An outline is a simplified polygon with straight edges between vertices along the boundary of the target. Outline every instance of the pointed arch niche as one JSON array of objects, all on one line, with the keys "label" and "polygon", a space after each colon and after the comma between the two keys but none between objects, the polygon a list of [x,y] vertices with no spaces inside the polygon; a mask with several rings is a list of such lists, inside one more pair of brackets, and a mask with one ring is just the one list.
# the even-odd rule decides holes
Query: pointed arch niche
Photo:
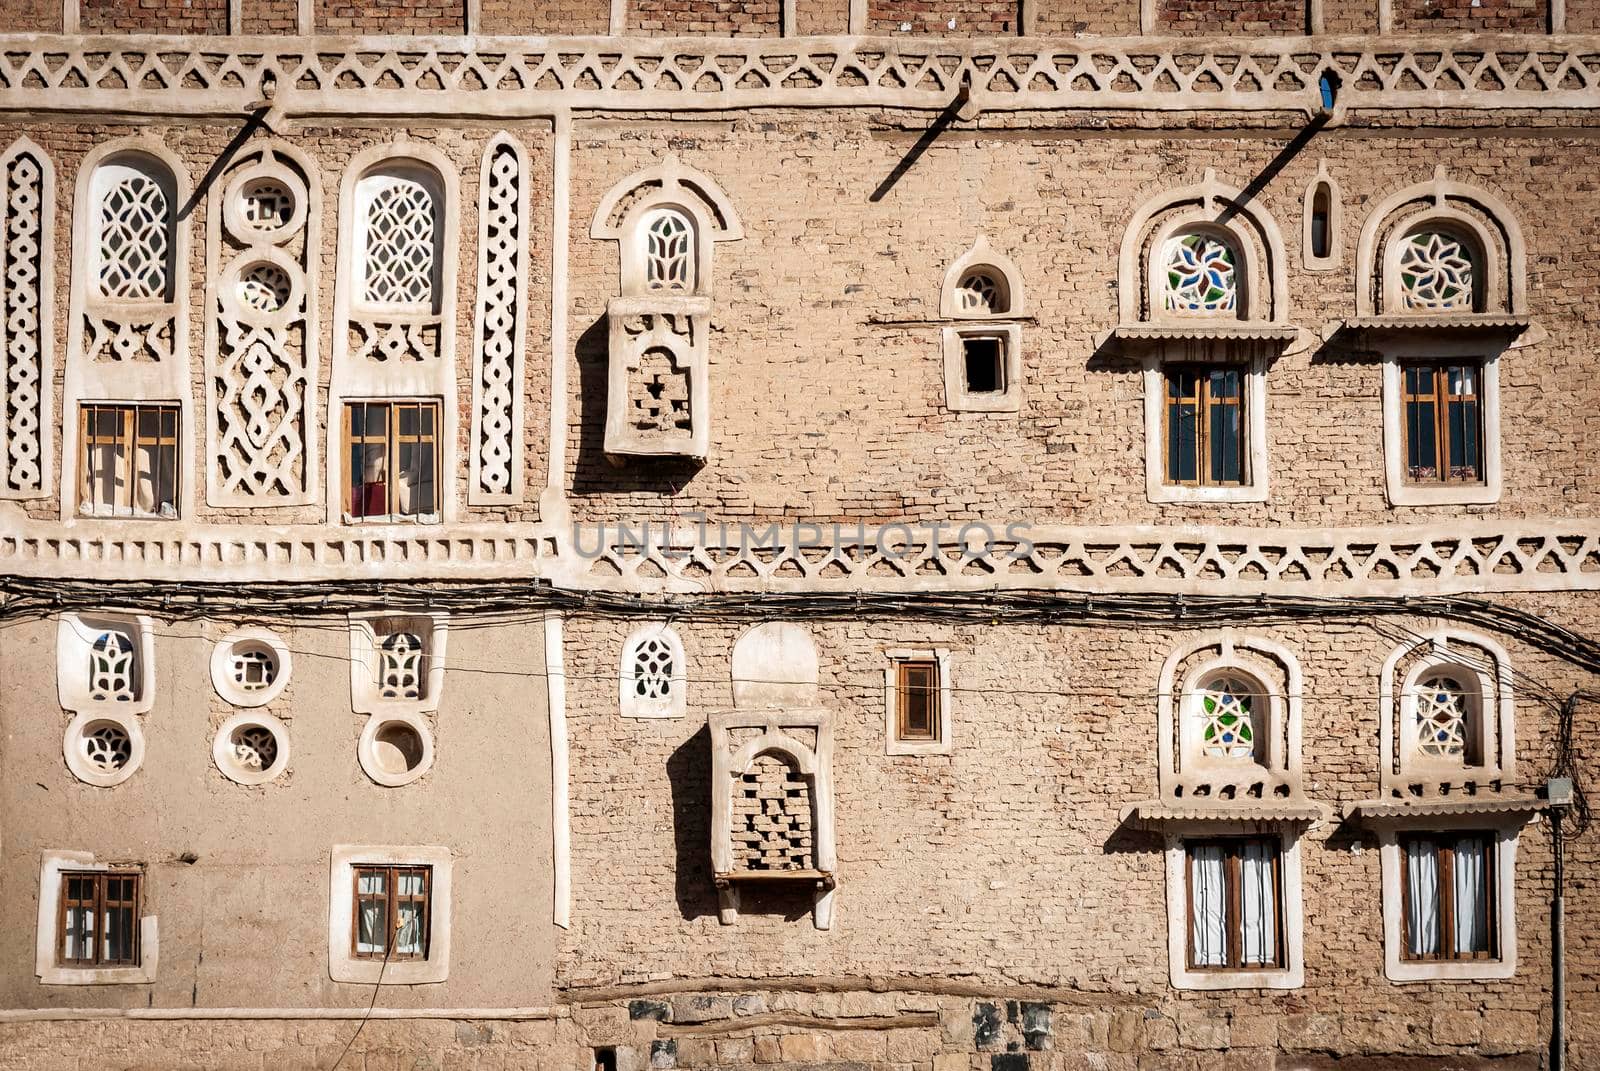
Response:
[{"label": "pointed arch niche", "polygon": [[742,225],[729,199],[712,179],[669,155],[659,164],[621,180],[601,199],[591,225],[591,238],[618,242],[620,293],[608,302],[609,350],[605,451],[612,456],[679,456],[704,459],[709,447],[708,339],[713,299],[713,254],[716,243],[743,238]]}]

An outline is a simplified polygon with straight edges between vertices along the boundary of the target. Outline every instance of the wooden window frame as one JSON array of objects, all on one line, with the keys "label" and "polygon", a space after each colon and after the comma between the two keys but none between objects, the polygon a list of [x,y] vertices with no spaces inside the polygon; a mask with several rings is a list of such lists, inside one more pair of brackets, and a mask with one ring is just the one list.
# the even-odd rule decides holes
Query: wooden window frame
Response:
[{"label": "wooden window frame", "polygon": [[[1443,358],[1399,361],[1403,480],[1411,486],[1472,486],[1486,483],[1486,420],[1483,381],[1485,370],[1483,360]],[[1454,477],[1448,463],[1452,444],[1450,406],[1471,401],[1476,413],[1475,430],[1477,441],[1475,474],[1470,477]],[[1437,475],[1432,478],[1415,476],[1411,459],[1411,407],[1412,403],[1428,403],[1433,405],[1434,468]],[[1472,369],[1474,389],[1471,394],[1450,394],[1448,371],[1453,368]],[[1410,372],[1428,370],[1431,389],[1428,393],[1412,393],[1409,384]]]},{"label": "wooden window frame", "polygon": [[[1285,930],[1284,877],[1284,850],[1278,839],[1273,837],[1228,836],[1218,837],[1187,838],[1183,840],[1185,887],[1185,962],[1187,970],[1198,972],[1280,971],[1286,969],[1288,952]],[[1194,849],[1220,846],[1224,851],[1226,898],[1225,922],[1227,953],[1224,965],[1200,965],[1195,962],[1194,945]],[[1243,964],[1242,847],[1253,843],[1265,844],[1272,851],[1274,902],[1274,954],[1271,963]]]},{"label": "wooden window frame", "polygon": [[[910,658],[895,660],[896,716],[896,741],[923,744],[937,744],[942,742],[942,721],[941,696],[943,682],[940,678],[940,664],[938,658]],[[930,728],[927,733],[913,732],[908,723],[909,699],[918,686],[910,683],[908,671],[926,671],[930,677],[924,688],[929,705]]]},{"label": "wooden window frame", "polygon": [[[352,865],[351,934],[350,956],[356,960],[405,961],[423,961],[428,959],[432,932],[432,907],[433,877],[431,865],[356,863]],[[361,880],[364,874],[381,873],[385,876],[384,952],[364,952],[360,950],[360,908],[362,903]],[[422,924],[421,953],[403,953],[393,948],[400,903],[420,903]],[[423,875],[423,893],[419,896],[398,894],[398,878],[401,874],[415,872]]]},{"label": "wooden window frame", "polygon": [[[1247,363],[1229,361],[1211,362],[1176,361],[1164,363],[1161,369],[1161,464],[1165,483],[1171,486],[1205,488],[1242,488],[1250,486],[1253,475],[1250,462],[1251,443],[1249,422],[1252,417],[1248,404],[1250,367]],[[1210,425],[1211,409],[1234,405],[1238,410],[1238,433],[1239,477],[1236,481],[1212,481],[1211,476],[1211,444]],[[1192,480],[1178,479],[1172,468],[1173,406],[1192,404],[1196,412],[1196,477]],[[1237,377],[1236,399],[1218,401],[1211,396],[1210,382],[1212,375],[1220,371],[1232,371]],[[1171,394],[1175,377],[1189,373],[1195,377],[1195,392],[1175,397]]]},{"label": "wooden window frame", "polygon": [[[443,409],[438,399],[402,399],[344,400],[341,418],[341,448],[343,452],[342,511],[351,523],[417,523],[424,517],[442,518],[444,490],[442,483]],[[384,446],[385,468],[385,512],[380,514],[356,514],[352,493],[358,484],[365,485],[366,481],[357,481],[350,453],[358,443],[353,434],[353,413],[357,406],[365,409],[380,408],[386,410],[385,432],[379,437],[365,431],[358,441],[361,446],[376,444]],[[425,513],[402,513],[399,507],[400,450],[402,446],[425,444],[432,444],[432,463],[433,510]],[[402,435],[399,428],[401,410],[431,410],[433,417],[431,434]]]},{"label": "wooden window frame", "polygon": [[[77,511],[83,516],[141,520],[174,520],[179,518],[181,504],[181,450],[182,413],[180,404],[174,402],[138,403],[101,402],[79,402]],[[161,447],[171,447],[171,473],[162,475],[169,477],[172,517],[163,516],[159,510],[161,495],[155,495],[156,511],[147,512],[134,508],[134,497],[140,474],[135,468],[141,446],[153,446],[159,459]],[[127,470],[120,498],[125,496],[126,502],[112,501],[109,513],[101,512],[102,504],[94,501],[93,494],[97,484],[92,468],[95,448],[109,444],[126,459]],[[112,413],[116,418],[119,428],[112,439],[102,440],[95,435],[96,418],[102,413]],[[146,413],[155,414],[157,430],[152,438],[139,432],[140,416]],[[172,417],[172,432],[170,438],[161,429],[164,416]],[[158,474],[151,472],[152,483],[159,488]]]},{"label": "wooden window frame", "polygon": [[[56,962],[59,967],[77,970],[93,970],[138,967],[141,963],[141,935],[142,871],[127,869],[108,870],[61,870],[56,914]],[[66,955],[68,909],[91,908],[95,926],[92,955],[88,958],[73,958]],[[132,911],[128,942],[130,956],[112,959],[106,953],[106,943],[110,927],[105,924],[107,910],[128,906]],[[133,885],[131,898],[108,899],[108,883],[128,881]],[[72,881],[89,881],[93,889],[92,897],[87,900],[68,897]]]},{"label": "wooden window frame", "polygon": [[[1499,846],[1497,834],[1490,830],[1462,830],[1449,832],[1405,834],[1398,838],[1399,852],[1401,909],[1400,926],[1400,959],[1407,963],[1450,963],[1497,962],[1501,959],[1499,913]],[[1484,845],[1484,900],[1489,950],[1462,955],[1455,947],[1455,917],[1453,869],[1458,843],[1469,839],[1481,840]],[[1438,859],[1437,875],[1439,907],[1440,952],[1431,954],[1415,954],[1410,953],[1411,917],[1408,846],[1417,842],[1432,842]]]}]

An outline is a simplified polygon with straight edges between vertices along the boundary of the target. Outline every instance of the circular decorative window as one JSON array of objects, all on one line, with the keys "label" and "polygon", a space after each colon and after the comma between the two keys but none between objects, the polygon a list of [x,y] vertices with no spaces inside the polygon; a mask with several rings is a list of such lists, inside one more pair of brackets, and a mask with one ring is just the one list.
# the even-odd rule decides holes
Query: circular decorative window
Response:
[{"label": "circular decorative window", "polygon": [[213,759],[219,770],[231,780],[244,785],[257,785],[273,780],[286,769],[289,757],[289,742],[287,728],[281,721],[269,715],[251,713],[235,715],[220,725],[213,744]]},{"label": "circular decorative window", "polygon": [[279,312],[288,305],[293,289],[291,277],[283,268],[269,262],[259,262],[246,267],[240,274],[237,294],[240,304],[258,312],[270,314]]},{"label": "circular decorative window", "polygon": [[210,667],[213,684],[218,694],[235,706],[256,707],[269,703],[280,695],[289,680],[292,663],[289,650],[284,642],[272,632],[259,628],[245,628],[232,633],[219,642],[213,653]]},{"label": "circular decorative window", "polygon": [[416,780],[428,771],[433,761],[433,744],[431,731],[423,718],[413,714],[374,715],[369,718],[358,743],[358,759],[364,771],[374,782],[387,787],[398,787]]},{"label": "circular decorative window", "polygon": [[69,768],[82,782],[100,787],[110,787],[122,783],[134,773],[142,762],[144,751],[143,734],[133,716],[79,714],[68,726],[63,743],[64,757]]},{"label": "circular decorative window", "polygon": [[304,225],[306,216],[303,181],[292,170],[275,163],[255,167],[233,181],[224,195],[224,216],[228,229],[244,240],[259,240],[276,243],[282,242]]}]

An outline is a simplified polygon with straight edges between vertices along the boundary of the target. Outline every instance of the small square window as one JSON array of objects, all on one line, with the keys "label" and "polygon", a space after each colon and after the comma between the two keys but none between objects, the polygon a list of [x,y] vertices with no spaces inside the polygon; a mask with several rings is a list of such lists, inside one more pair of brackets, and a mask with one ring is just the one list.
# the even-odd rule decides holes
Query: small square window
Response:
[{"label": "small square window", "polygon": [[354,865],[352,942],[351,955],[357,959],[398,960],[427,958],[430,914],[429,907],[431,866],[358,865]]},{"label": "small square window", "polygon": [[1278,969],[1284,967],[1282,892],[1282,869],[1279,843],[1267,838],[1225,838],[1185,842],[1188,914],[1187,965],[1193,971]]},{"label": "small square window", "polygon": [[940,687],[938,662],[931,660],[907,660],[896,663],[896,677],[898,721],[895,733],[900,741],[925,743],[938,741],[940,737]]},{"label": "small square window", "polygon": [[344,501],[347,521],[403,521],[438,522],[440,511],[440,406],[432,401],[354,402],[345,405],[344,438],[346,464]]},{"label": "small square window", "polygon": [[61,871],[57,934],[58,964],[63,968],[86,969],[137,967],[140,963],[140,900],[142,877],[138,871],[115,870],[111,871]]},{"label": "small square window", "polygon": [[1005,338],[997,336],[967,336],[962,339],[965,390],[972,394],[990,394],[1002,392],[1006,389],[1005,374]]},{"label": "small square window", "polygon": [[1447,835],[1401,837],[1401,890],[1403,906],[1403,960],[1414,962],[1493,960],[1498,959],[1497,908],[1494,902],[1495,889],[1496,839],[1492,834],[1481,831]]},{"label": "small square window", "polygon": [[175,519],[179,516],[178,447],[179,409],[177,405],[89,405],[80,408],[79,433],[79,513],[91,516]]}]

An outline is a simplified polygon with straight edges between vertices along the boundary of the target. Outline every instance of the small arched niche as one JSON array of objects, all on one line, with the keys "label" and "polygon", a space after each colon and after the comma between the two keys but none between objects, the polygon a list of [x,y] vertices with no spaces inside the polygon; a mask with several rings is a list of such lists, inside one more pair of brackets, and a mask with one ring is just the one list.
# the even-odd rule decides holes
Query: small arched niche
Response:
[{"label": "small arched niche", "polygon": [[1302,229],[1302,259],[1304,267],[1311,271],[1330,271],[1336,269],[1342,261],[1343,233],[1342,195],[1338,184],[1328,172],[1325,161],[1319,161],[1318,170],[1306,187],[1303,200]]},{"label": "small arched niche", "polygon": [[953,412],[1019,412],[1023,371],[1020,320],[1027,315],[1027,300],[1020,271],[1010,258],[991,247],[986,237],[980,235],[973,246],[947,268],[941,289],[940,317],[957,322],[942,329],[946,408]]}]

